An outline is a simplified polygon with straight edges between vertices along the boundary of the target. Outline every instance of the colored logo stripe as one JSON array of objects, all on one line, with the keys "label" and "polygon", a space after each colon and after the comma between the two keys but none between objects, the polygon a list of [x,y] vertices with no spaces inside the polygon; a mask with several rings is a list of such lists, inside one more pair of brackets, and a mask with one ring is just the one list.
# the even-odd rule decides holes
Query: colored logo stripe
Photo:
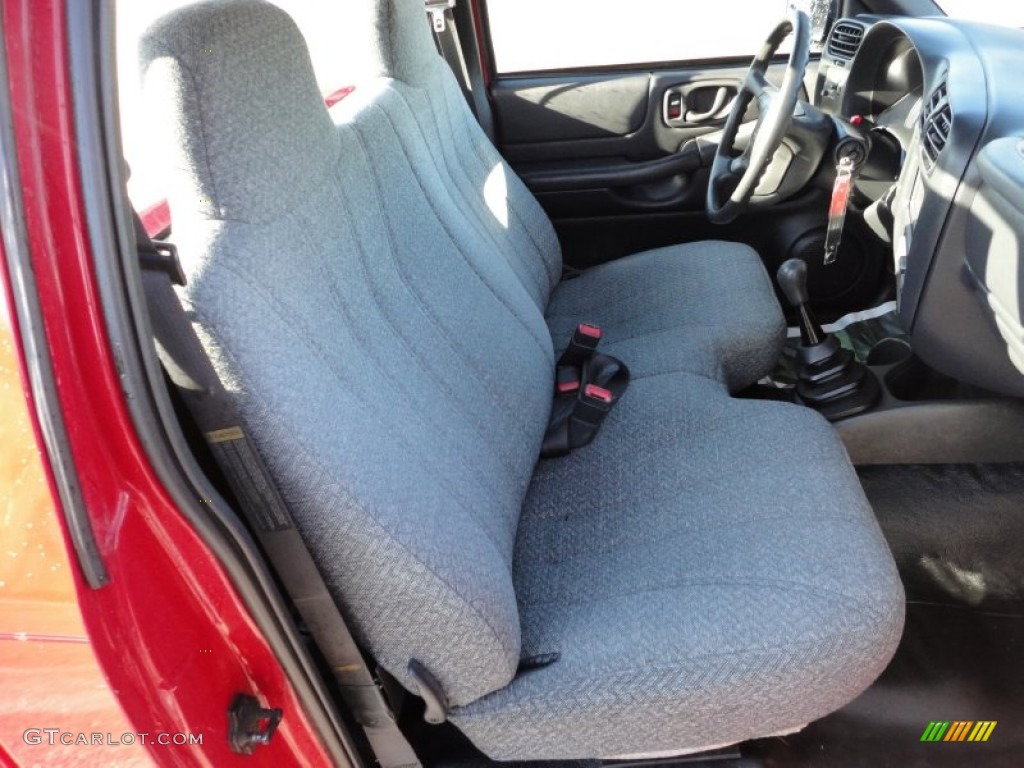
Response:
[{"label": "colored logo stripe", "polygon": [[965,741],[976,742],[984,742],[988,740],[998,721],[931,721],[920,738],[921,742],[961,742]]},{"label": "colored logo stripe", "polygon": [[987,741],[994,729],[997,723],[996,721],[979,721],[971,732],[968,741],[973,741],[982,742]]},{"label": "colored logo stripe", "polygon": [[946,735],[943,741],[963,741],[969,732],[969,729],[974,725],[973,721],[954,721]]}]

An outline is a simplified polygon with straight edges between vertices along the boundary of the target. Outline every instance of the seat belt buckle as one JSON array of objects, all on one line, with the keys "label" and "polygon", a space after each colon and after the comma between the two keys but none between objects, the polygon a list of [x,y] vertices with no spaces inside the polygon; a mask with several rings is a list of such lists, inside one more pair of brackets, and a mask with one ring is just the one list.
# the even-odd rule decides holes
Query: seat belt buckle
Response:
[{"label": "seat belt buckle", "polygon": [[446,12],[454,7],[456,0],[425,0],[425,4],[426,12],[430,17],[433,29],[435,33],[440,34],[446,30]]},{"label": "seat belt buckle", "polygon": [[[563,428],[565,445],[569,451],[588,444],[593,441],[603,422],[614,406],[615,398],[611,391],[598,385],[588,384],[577,393],[577,397],[567,421]],[[548,455],[558,455],[556,452]]]},{"label": "seat belt buckle", "polygon": [[624,393],[629,383],[629,370],[621,361],[606,355],[591,353],[578,367],[561,362],[556,369],[556,394],[548,426],[541,448],[541,458],[549,458],[563,456],[593,441],[602,424]]},{"label": "seat belt buckle", "polygon": [[590,384],[585,388],[583,396],[589,403],[598,404],[611,405],[614,400],[613,393],[607,389],[594,384]]},{"label": "seat belt buckle", "polygon": [[579,368],[592,357],[602,337],[602,331],[598,326],[586,323],[580,323],[573,332],[568,345],[558,362],[559,366],[571,366]]},{"label": "seat belt buckle", "polygon": [[580,323],[575,330],[570,344],[578,346],[591,352],[596,349],[602,337],[602,330],[598,326],[586,323]]},{"label": "seat belt buckle", "polygon": [[595,430],[600,427],[605,418],[611,410],[615,402],[615,397],[611,391],[598,385],[589,384],[578,393],[577,400],[570,419],[578,425],[583,426],[587,429]]},{"label": "seat belt buckle", "polygon": [[574,366],[558,366],[556,370],[556,395],[570,395],[577,392],[581,386],[579,369]]}]

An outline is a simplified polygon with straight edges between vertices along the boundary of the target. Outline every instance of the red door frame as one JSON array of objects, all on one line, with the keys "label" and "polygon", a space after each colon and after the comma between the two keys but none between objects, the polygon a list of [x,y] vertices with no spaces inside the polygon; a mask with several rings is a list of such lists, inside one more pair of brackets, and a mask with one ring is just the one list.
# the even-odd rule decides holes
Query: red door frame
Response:
[{"label": "red door frame", "polygon": [[[64,4],[56,0],[0,0],[16,149],[29,253],[56,389],[82,496],[109,582],[93,590],[75,568],[79,605],[94,651],[131,724],[140,732],[203,734],[202,746],[150,745],[150,754],[159,765],[244,765],[248,760],[230,751],[227,738],[227,708],[235,692],[251,692],[266,705],[283,708],[285,715],[274,739],[257,753],[260,763],[313,766],[331,764],[330,755],[273,652],[224,569],[179,510],[151,468],[123,399],[115,359],[108,341],[94,271],[78,174]],[[58,498],[52,474],[48,475],[52,494]],[[28,377],[23,353],[20,360],[24,380]],[[12,296],[6,273],[3,288]],[[65,545],[72,548],[65,526]]]}]

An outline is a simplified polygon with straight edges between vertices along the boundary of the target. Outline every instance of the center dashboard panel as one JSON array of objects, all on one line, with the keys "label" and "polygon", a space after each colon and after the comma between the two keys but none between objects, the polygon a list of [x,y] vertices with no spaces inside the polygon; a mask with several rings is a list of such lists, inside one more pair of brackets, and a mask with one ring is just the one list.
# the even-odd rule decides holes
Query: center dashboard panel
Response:
[{"label": "center dashboard panel", "polygon": [[[1024,395],[1024,246],[1023,189],[1011,194],[1022,175],[999,178],[1001,207],[974,202],[981,192],[992,189],[993,157],[1008,157],[1007,145],[1017,152],[1024,134],[1024,78],[1020,77],[1024,31],[945,19],[861,16],[835,22],[817,76],[815,103],[820,109],[856,123],[878,143],[897,145],[899,170],[893,190],[864,190],[870,199],[888,193],[894,266],[899,288],[900,315],[919,356],[933,367],[960,380],[1003,394]],[[1004,151],[983,153],[988,144],[1002,141]],[[979,223],[979,212],[1004,211]],[[999,280],[999,292],[989,283]]]}]

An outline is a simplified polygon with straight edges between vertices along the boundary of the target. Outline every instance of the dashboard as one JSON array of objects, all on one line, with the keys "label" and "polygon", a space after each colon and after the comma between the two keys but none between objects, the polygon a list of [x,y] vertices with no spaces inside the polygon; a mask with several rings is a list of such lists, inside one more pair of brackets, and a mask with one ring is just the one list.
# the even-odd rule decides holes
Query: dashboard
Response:
[{"label": "dashboard", "polygon": [[882,187],[866,185],[863,191],[869,198],[886,195],[891,214],[891,238],[901,317],[918,355],[929,365],[956,378],[999,393],[1024,397],[1024,31],[948,19],[860,16],[835,22],[817,74],[815,105],[824,111],[858,124],[878,144],[897,148],[894,174]]}]

